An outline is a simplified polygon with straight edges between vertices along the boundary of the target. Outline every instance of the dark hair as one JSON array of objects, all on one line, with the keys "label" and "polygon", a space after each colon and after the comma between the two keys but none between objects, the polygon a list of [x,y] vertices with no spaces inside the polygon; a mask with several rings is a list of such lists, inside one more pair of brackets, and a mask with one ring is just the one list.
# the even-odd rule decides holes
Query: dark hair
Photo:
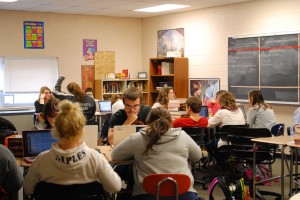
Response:
[{"label": "dark hair", "polygon": [[272,108],[272,107],[264,102],[264,99],[262,94],[260,90],[254,90],[250,91],[248,95],[250,96],[248,97],[252,97],[252,103],[251,107],[252,106],[256,104],[258,104],[258,110],[261,106],[262,104],[264,108],[264,109],[269,108],[273,109]]},{"label": "dark hair", "polygon": [[77,83],[73,82],[72,82],[68,84],[67,87],[68,91],[75,96],[76,100],[77,101],[81,103],[83,103],[85,96],[85,94]]},{"label": "dark hair", "polygon": [[160,91],[156,100],[156,102],[159,102],[162,106],[163,104],[163,107],[167,108],[167,106],[169,102],[168,95],[171,89],[172,90],[174,89],[171,87],[163,87]]},{"label": "dark hair", "polygon": [[91,92],[93,93],[93,89],[89,87],[85,89],[85,93],[90,92]]},{"label": "dark hair", "polygon": [[162,135],[169,131],[170,127],[171,129],[172,121],[171,116],[167,109],[160,107],[152,109],[151,110],[146,120],[146,125],[147,123],[150,127],[146,130],[146,134],[150,139],[149,143],[147,144],[146,149],[143,153],[143,155],[147,155],[149,150],[152,150],[153,145],[156,145],[161,138]]},{"label": "dark hair", "polygon": [[202,106],[202,102],[200,98],[195,96],[192,96],[188,98],[186,102],[186,105],[191,109],[193,113],[200,113]]},{"label": "dark hair", "polygon": [[58,108],[58,104],[60,100],[56,98],[53,98],[49,100],[44,106],[43,115],[44,113],[45,123],[47,128],[51,127],[51,125],[48,120],[47,117],[54,118],[57,116],[59,110]]},{"label": "dark hair", "polygon": [[127,99],[133,101],[138,100],[136,99],[140,98],[140,104],[142,104],[143,100],[143,96],[140,90],[136,87],[130,87],[126,89],[123,94],[123,102],[125,105],[125,99]]},{"label": "dark hair", "polygon": [[238,107],[236,104],[235,97],[233,93],[229,92],[226,92],[221,95],[220,100],[221,109],[226,109],[231,111],[235,111],[239,108]]}]

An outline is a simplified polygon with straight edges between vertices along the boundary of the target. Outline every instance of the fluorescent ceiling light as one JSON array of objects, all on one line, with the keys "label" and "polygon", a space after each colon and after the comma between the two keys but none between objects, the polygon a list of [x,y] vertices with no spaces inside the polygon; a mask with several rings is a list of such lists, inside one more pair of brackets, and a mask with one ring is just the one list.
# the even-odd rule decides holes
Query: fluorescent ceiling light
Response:
[{"label": "fluorescent ceiling light", "polygon": [[133,11],[144,12],[159,12],[173,10],[183,8],[190,7],[189,5],[185,5],[171,4],[165,4],[161,5],[152,7],[144,8],[135,10]]},{"label": "fluorescent ceiling light", "polygon": [[0,2],[14,2],[19,0],[0,0]]}]

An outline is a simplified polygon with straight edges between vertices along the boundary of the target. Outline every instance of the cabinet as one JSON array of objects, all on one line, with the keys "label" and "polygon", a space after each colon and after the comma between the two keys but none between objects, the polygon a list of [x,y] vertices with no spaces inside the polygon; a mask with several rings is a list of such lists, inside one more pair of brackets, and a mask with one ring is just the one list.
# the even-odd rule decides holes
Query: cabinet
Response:
[{"label": "cabinet", "polygon": [[188,98],[188,58],[150,58],[150,67],[149,71],[150,75],[150,84],[149,82],[150,88],[149,93],[150,95],[149,100],[149,104],[151,107],[156,100],[159,93],[158,87],[162,87],[167,85],[173,87],[175,94],[177,98]]},{"label": "cabinet", "polygon": [[122,95],[126,88],[131,87],[138,87],[142,93],[144,101],[143,102],[144,105],[149,105],[149,88],[148,79],[104,79],[100,80],[95,80],[95,98],[101,100],[110,100],[112,95],[114,94],[118,94],[122,96]]}]

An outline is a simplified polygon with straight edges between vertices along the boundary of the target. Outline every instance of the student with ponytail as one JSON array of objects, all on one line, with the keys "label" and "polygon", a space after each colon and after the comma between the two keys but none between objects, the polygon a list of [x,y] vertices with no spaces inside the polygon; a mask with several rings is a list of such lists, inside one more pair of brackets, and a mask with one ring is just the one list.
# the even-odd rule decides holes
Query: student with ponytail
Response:
[{"label": "student with ponytail", "polygon": [[68,185],[89,183],[97,181],[101,182],[104,190],[110,193],[115,193],[121,190],[121,179],[114,171],[104,156],[95,150],[88,147],[83,140],[84,136],[84,128],[86,120],[79,103],[73,103],[67,100],[63,100],[58,105],[58,109],[59,111],[54,121],[54,127],[52,130],[53,137],[58,139],[58,142],[52,144],[52,148],[50,150],[40,153],[30,167],[24,181],[24,190],[27,195],[31,195],[34,191],[36,184],[40,182],[45,182],[63,185]]},{"label": "student with ponytail", "polygon": [[276,124],[275,115],[273,110],[271,106],[264,102],[264,99],[262,94],[260,90],[253,90],[249,92],[248,97],[249,107],[247,119],[247,123],[248,123],[250,127],[257,128],[267,128],[270,130]]},{"label": "student with ponytail", "polygon": [[134,160],[134,167],[133,169],[134,179],[133,200],[151,200],[155,199],[155,196],[148,195],[143,189],[142,182],[147,175],[165,173],[176,173],[188,175],[191,179],[191,185],[188,191],[182,195],[181,194],[179,200],[194,200],[198,199],[196,190],[193,187],[193,177],[190,169],[190,162],[196,161],[201,158],[201,150],[197,144],[183,131],[179,128],[171,128],[172,122],[169,112],[164,108],[159,107],[151,109],[146,121],[149,126],[140,130],[141,131],[131,135],[121,143],[119,145],[115,146],[112,152],[112,160]]}]

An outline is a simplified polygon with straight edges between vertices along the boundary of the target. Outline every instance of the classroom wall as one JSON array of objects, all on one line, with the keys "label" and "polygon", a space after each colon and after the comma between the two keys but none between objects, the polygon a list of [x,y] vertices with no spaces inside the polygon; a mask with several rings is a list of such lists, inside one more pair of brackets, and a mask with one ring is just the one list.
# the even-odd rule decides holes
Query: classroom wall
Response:
[{"label": "classroom wall", "polygon": [[[141,71],[141,54],[142,50],[141,41],[141,19],[129,18],[109,17],[82,15],[60,14],[32,12],[8,11],[0,11],[0,56],[18,56],[59,57],[59,74],[67,75],[66,83],[74,81],[81,85],[81,65],[95,64],[90,61],[87,62],[83,60],[83,39],[97,39],[98,51],[115,51],[115,71],[120,72],[124,69],[128,69],[132,77],[137,76],[137,72]],[[23,21],[39,21],[44,22],[45,34],[45,49],[24,49],[23,30]],[[51,88],[54,86],[48,86]]]},{"label": "classroom wall", "polygon": [[[268,34],[277,34],[300,33],[300,0],[261,0],[225,6],[209,8],[190,12],[174,14],[143,19],[142,26],[143,66],[145,71],[149,65],[149,57],[157,57],[157,31],[171,29],[184,28],[185,40],[185,57],[189,57],[189,78],[221,78],[221,89],[228,89],[227,47],[227,41],[229,36],[243,37]],[[273,105],[277,120],[289,126],[291,122],[293,113],[297,106],[277,105]]]},{"label": "classroom wall", "polygon": [[[129,69],[131,77],[137,76],[137,72],[141,72],[142,55],[141,36],[142,38],[141,19],[80,15],[61,14],[30,12],[8,11],[0,10],[0,56],[35,57],[59,57],[59,74],[65,75],[66,79],[62,87],[65,92],[67,83],[74,81],[81,85],[81,65],[85,64],[93,64],[93,62],[85,62],[83,59],[83,52],[82,47],[83,43],[83,39],[97,39],[98,51],[115,51],[115,72],[120,72],[124,69]],[[23,21],[39,21],[44,22],[45,34],[45,49],[24,49],[23,30]],[[12,121],[16,125],[19,132],[25,129],[29,129],[33,127],[32,115],[20,115],[18,116],[2,116]],[[48,86],[52,88],[55,86]]]}]

